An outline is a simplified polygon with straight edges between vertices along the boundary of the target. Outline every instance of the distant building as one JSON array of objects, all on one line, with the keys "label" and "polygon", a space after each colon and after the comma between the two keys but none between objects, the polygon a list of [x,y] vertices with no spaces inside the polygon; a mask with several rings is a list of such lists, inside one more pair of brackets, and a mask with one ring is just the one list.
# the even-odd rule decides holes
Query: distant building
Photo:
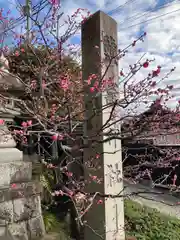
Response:
[{"label": "distant building", "polygon": [[131,126],[131,136],[127,134],[127,139],[122,141],[123,147],[124,169],[124,175],[128,178],[133,178],[138,181],[144,181],[145,179],[152,183],[156,185],[170,186],[175,184],[179,186],[180,184],[180,136],[179,115],[175,112],[168,109],[164,109],[161,105],[153,104],[149,110],[125,123],[125,124],[122,128],[122,132],[130,126]]}]

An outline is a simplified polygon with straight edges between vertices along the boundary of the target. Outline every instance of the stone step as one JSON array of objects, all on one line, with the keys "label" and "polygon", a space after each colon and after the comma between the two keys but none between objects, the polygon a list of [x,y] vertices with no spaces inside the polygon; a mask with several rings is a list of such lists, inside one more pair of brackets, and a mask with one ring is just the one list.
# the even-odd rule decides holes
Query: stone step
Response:
[{"label": "stone step", "polygon": [[0,148],[0,163],[7,162],[19,161],[23,159],[23,153],[16,148]]},{"label": "stone step", "polygon": [[[31,162],[17,161],[1,162],[1,159],[0,162],[0,187],[4,187],[9,185],[13,183],[15,183],[31,181],[32,175],[32,164]],[[1,150],[0,153],[1,155]]]},{"label": "stone step", "polygon": [[10,135],[12,134],[7,134],[2,136],[0,133],[1,140],[0,138],[0,149],[3,148],[15,148],[16,146],[16,144],[12,136]]}]

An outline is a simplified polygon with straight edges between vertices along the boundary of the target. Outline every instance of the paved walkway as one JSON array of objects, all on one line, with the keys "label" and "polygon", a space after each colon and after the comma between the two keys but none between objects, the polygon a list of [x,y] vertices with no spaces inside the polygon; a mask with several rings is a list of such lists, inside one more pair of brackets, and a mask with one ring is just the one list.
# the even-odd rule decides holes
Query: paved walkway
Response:
[{"label": "paved walkway", "polygon": [[[125,189],[125,193],[126,195],[127,193],[127,197],[141,204],[149,207],[154,208],[163,213],[166,214],[176,217],[180,219],[180,198],[175,197],[161,190],[153,189],[147,186],[145,186],[141,184],[131,184],[126,182],[124,183]],[[146,192],[144,193],[136,194],[131,195],[131,194],[133,193],[137,193],[139,192]]]}]

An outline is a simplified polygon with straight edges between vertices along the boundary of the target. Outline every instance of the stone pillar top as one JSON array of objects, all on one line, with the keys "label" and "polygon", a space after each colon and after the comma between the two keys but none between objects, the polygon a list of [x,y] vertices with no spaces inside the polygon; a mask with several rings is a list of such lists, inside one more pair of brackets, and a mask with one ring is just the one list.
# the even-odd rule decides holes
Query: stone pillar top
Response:
[{"label": "stone pillar top", "polygon": [[22,160],[22,152],[17,149],[16,147],[16,143],[8,128],[6,124],[7,122],[12,123],[15,116],[20,115],[20,111],[18,108],[14,108],[12,104],[8,104],[5,106],[0,106],[0,119],[5,121],[4,122],[4,123],[0,125],[0,163],[4,162],[17,161]]},{"label": "stone pillar top", "polygon": [[5,54],[1,53],[0,60],[0,88],[9,87],[7,88],[19,89],[23,89],[23,83],[19,77],[9,72],[9,64],[8,59],[3,55]]},{"label": "stone pillar top", "polygon": [[3,52],[0,57],[0,69],[4,71],[9,72],[8,68],[9,70],[9,64],[8,59],[4,56]]},{"label": "stone pillar top", "polygon": [[[12,123],[15,116],[20,115],[20,109],[19,109],[15,107],[14,106],[13,100],[11,100],[11,96],[9,96],[9,103],[4,105],[0,104],[0,117],[1,121],[0,128],[0,163],[17,161],[22,160],[22,152],[17,149],[16,147],[16,143],[7,126],[7,122]],[[9,64],[8,59],[4,56],[3,52],[0,57],[0,91],[4,93],[2,94],[7,96],[9,95],[13,95],[9,92],[16,90],[23,90],[23,84],[21,80],[16,76],[9,72]],[[3,122],[2,120],[4,120],[4,124]]]}]

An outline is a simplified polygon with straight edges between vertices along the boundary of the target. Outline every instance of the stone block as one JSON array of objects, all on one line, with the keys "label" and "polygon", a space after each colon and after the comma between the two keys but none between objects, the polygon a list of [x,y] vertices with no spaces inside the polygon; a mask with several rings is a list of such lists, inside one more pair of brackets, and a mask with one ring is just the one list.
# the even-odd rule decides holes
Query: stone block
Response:
[{"label": "stone block", "polygon": [[0,149],[3,148],[14,148],[16,147],[16,143],[14,139],[11,134],[6,125],[0,125]]},{"label": "stone block", "polygon": [[[32,163],[28,162],[19,161],[15,162],[15,161],[13,162],[5,162],[0,164],[0,187],[9,185],[10,183],[19,182],[30,181],[32,176]],[[1,155],[1,151],[0,149],[0,153]]]},{"label": "stone block", "polygon": [[0,226],[0,240],[4,238],[3,237],[5,236],[6,231],[6,227],[4,226]]},{"label": "stone block", "polygon": [[42,193],[42,188],[41,184],[37,181],[32,181],[30,182],[20,183],[16,183],[16,184],[15,188],[9,187],[9,184],[6,188],[4,187],[0,187],[0,203],[3,202],[20,198],[27,198],[36,195],[40,195],[41,191]]},{"label": "stone block", "polygon": [[10,169],[8,165],[6,164],[0,164],[0,187],[8,186],[10,183]]},{"label": "stone block", "polygon": [[45,234],[45,231],[44,224],[42,216],[38,216],[40,217],[33,218],[28,221],[28,229],[30,232],[30,239],[33,240],[38,239],[38,240],[42,238]]},{"label": "stone block", "polygon": [[17,184],[15,189],[11,189],[11,194],[10,194],[11,199],[21,198],[23,196],[27,198],[28,197],[34,196],[35,195],[39,195],[42,191],[42,187],[40,183],[38,182],[33,182],[32,180],[32,182]]},{"label": "stone block", "polygon": [[27,229],[27,225],[26,222],[20,222],[18,223],[14,223],[7,226],[7,231],[9,236],[12,237],[12,240],[29,240],[28,237]]},{"label": "stone block", "polygon": [[10,201],[6,202],[0,203],[0,225],[3,226],[7,225],[8,223],[12,223],[13,221],[13,205],[12,201]]},{"label": "stone block", "polygon": [[19,182],[30,181],[32,177],[32,163],[30,162],[26,162],[21,161],[17,162],[10,164],[11,168],[11,173],[10,177],[11,177],[10,181],[11,183],[15,182]]},{"label": "stone block", "polygon": [[0,148],[0,162],[7,162],[18,161],[23,159],[23,153],[19,150],[16,148]]},{"label": "stone block", "polygon": [[41,215],[41,207],[40,196],[36,195],[38,196],[34,196],[27,198],[22,198],[16,199],[13,201],[14,211],[14,222],[22,221],[26,221],[30,219],[31,218],[37,217]]}]

